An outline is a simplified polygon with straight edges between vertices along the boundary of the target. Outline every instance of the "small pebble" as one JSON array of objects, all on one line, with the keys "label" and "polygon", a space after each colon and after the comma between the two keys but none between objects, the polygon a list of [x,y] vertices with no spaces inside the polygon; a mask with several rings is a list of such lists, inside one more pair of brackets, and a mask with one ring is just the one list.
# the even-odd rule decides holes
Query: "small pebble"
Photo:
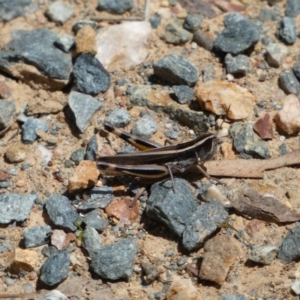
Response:
[{"label": "small pebble", "polygon": [[266,49],[267,51],[267,61],[270,66],[273,67],[277,68],[281,66],[284,60],[288,54],[288,50],[284,45],[277,43],[272,43],[268,44]]},{"label": "small pebble", "polygon": [[5,154],[5,156],[8,162],[13,163],[17,163],[21,162],[25,160],[27,156],[27,150],[25,146],[21,144],[15,144],[8,148]]},{"label": "small pebble", "polygon": [[283,100],[283,107],[275,116],[275,120],[277,124],[282,130],[288,134],[292,134],[300,131],[300,108],[299,101],[297,96],[291,94],[291,95],[286,96]]},{"label": "small pebble", "polygon": [[259,136],[263,139],[271,139],[274,137],[272,123],[270,115],[267,112],[265,115],[257,120],[254,125],[253,128]]},{"label": "small pebble", "polygon": [[102,65],[99,60],[90,54],[86,53],[82,53],[76,60],[73,69],[74,78],[75,84],[79,92],[85,93],[86,94],[95,95],[101,92],[106,92],[110,85],[111,80],[109,74]]},{"label": "small pebble", "polygon": [[179,45],[184,44],[189,41],[192,37],[192,34],[188,31],[183,28],[181,23],[176,21],[175,21],[171,23],[169,23],[166,27],[165,31],[165,35],[164,37],[166,42],[175,45]]},{"label": "small pebble", "polygon": [[187,86],[183,85],[175,85],[172,87],[175,95],[176,100],[181,104],[185,104],[194,100],[195,99],[194,94],[194,90],[191,88]]},{"label": "small pebble", "polygon": [[71,154],[70,159],[72,161],[77,165],[79,165],[80,162],[83,161],[85,153],[85,150],[82,148],[80,148],[76,150]]},{"label": "small pebble", "polygon": [[296,77],[292,71],[281,71],[279,75],[279,82],[280,86],[284,91],[285,93],[290,94],[294,94],[296,95],[300,93],[300,84]]},{"label": "small pebble", "polygon": [[290,44],[294,44],[297,38],[296,27],[296,25],[294,19],[289,17],[285,17],[281,20],[280,24],[280,28],[278,32],[279,37],[287,44],[290,45]]},{"label": "small pebble", "polygon": [[60,49],[65,52],[68,53],[74,45],[75,40],[73,36],[66,34],[60,34],[55,42],[55,45]]},{"label": "small pebble", "polygon": [[183,25],[183,27],[187,30],[191,32],[193,32],[199,28],[203,20],[203,16],[199,14],[188,14]]},{"label": "small pebble", "polygon": [[197,81],[199,76],[198,70],[193,63],[186,58],[185,57],[173,54],[168,54],[162,58],[156,63],[154,65],[154,74],[163,81],[167,82],[174,85],[186,85],[190,86],[194,85]]},{"label": "small pebble", "polygon": [[299,280],[295,280],[292,285],[291,288],[293,292],[297,295],[300,295],[300,282]]},{"label": "small pebble", "polygon": [[98,3],[97,10],[104,11],[106,11],[113,14],[117,14],[119,15],[123,14],[128,11],[130,11],[133,7],[133,0],[98,0]]},{"label": "small pebble", "polygon": [[126,110],[122,109],[115,109],[106,117],[105,121],[118,128],[127,126],[130,122],[132,117],[131,116]]},{"label": "small pebble", "polygon": [[157,13],[155,13],[149,20],[150,23],[152,28],[154,29],[158,28],[159,25],[161,21],[161,15]]},{"label": "small pebble", "polygon": [[15,101],[3,100],[5,99],[0,99],[0,129],[3,129],[8,127],[12,125],[15,119],[16,109],[14,102]]},{"label": "small pebble", "polygon": [[70,4],[59,1],[53,3],[47,8],[46,13],[46,14],[50,20],[54,22],[65,23],[67,20],[73,16],[74,10],[73,8]]},{"label": "small pebble", "polygon": [[132,133],[143,138],[150,138],[158,129],[158,127],[154,119],[152,119],[149,115],[145,115],[135,123],[132,129]]},{"label": "small pebble", "polygon": [[231,54],[227,54],[225,58],[225,64],[227,73],[233,74],[237,74],[244,75],[249,71],[250,67],[250,63],[248,57],[244,55],[240,54],[236,56],[232,56]]}]

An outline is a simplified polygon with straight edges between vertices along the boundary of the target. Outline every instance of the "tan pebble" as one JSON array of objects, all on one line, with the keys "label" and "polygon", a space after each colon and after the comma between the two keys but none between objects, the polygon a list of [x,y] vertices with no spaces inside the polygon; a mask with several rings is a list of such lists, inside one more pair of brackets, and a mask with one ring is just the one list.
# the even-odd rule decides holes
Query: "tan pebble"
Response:
[{"label": "tan pebble", "polygon": [[28,279],[30,280],[34,280],[38,277],[37,276],[36,272],[33,271],[28,274]]},{"label": "tan pebble", "polygon": [[293,58],[290,56],[289,56],[285,58],[285,63],[289,64],[293,62]]},{"label": "tan pebble", "polygon": [[2,82],[0,84],[0,98],[5,99],[10,97],[11,95],[11,88],[6,84],[8,83]]},{"label": "tan pebble", "polygon": [[94,162],[86,160],[80,162],[80,163],[76,168],[74,172],[74,174],[69,180],[68,190],[70,193],[75,192],[79,190],[85,189],[89,187],[93,186],[97,183],[100,172],[95,162]]},{"label": "tan pebble", "polygon": [[95,37],[96,39],[96,33],[94,29],[90,26],[84,26],[84,27],[80,29],[77,33],[75,41],[76,47],[76,52],[78,55],[84,53],[88,53],[92,55],[96,55],[97,51],[96,42]]},{"label": "tan pebble", "polygon": [[16,182],[16,186],[18,187],[22,187],[27,183],[23,180],[19,180]]},{"label": "tan pebble", "polygon": [[235,158],[235,154],[233,150],[232,144],[228,143],[229,142],[224,142],[223,144],[222,142],[221,149],[222,154],[223,152],[224,159],[233,159]]},{"label": "tan pebble", "polygon": [[5,154],[6,159],[11,163],[16,163],[21,162],[25,160],[27,155],[26,147],[22,144],[18,143],[20,144],[16,144],[7,149],[7,150]]},{"label": "tan pebble", "polygon": [[225,115],[227,112],[227,117],[234,120],[238,120],[247,118],[251,115],[254,104],[254,97],[248,90],[237,85],[233,83],[228,82],[219,80],[220,81],[209,81],[198,85],[195,90],[195,95],[200,105],[204,105],[205,109],[214,113],[218,115]]},{"label": "tan pebble", "polygon": [[163,0],[162,2],[161,0],[160,6],[163,7],[169,7],[169,1],[165,0]]},{"label": "tan pebble", "polygon": [[210,186],[207,190],[207,194],[206,194],[208,202],[209,201],[211,201],[215,199],[220,201],[222,204],[223,200],[223,196],[220,190],[217,186],[213,184],[213,185]]},{"label": "tan pebble", "polygon": [[38,261],[38,256],[36,251],[35,250],[31,250],[16,248],[8,258],[7,261],[7,268],[13,273],[18,274],[22,271],[24,271],[31,272],[34,268],[39,260]]},{"label": "tan pebble", "polygon": [[300,107],[298,97],[292,94],[287,96],[286,96],[283,101],[283,107],[275,116],[275,120],[277,124],[282,130],[288,134],[292,134],[300,131]]},{"label": "tan pebble", "polygon": [[205,251],[203,256],[203,260],[201,265],[199,274],[199,278],[211,281],[221,285],[223,284],[227,276],[229,271],[233,265],[239,263],[239,257],[241,253],[241,249],[240,245],[233,237],[224,235],[216,236],[205,243],[204,248]]},{"label": "tan pebble", "polygon": [[187,16],[188,15],[186,11],[184,10],[183,10],[178,13],[177,14],[177,18],[181,19],[185,19]]},{"label": "tan pebble", "polygon": [[63,110],[63,105],[60,103],[55,101],[51,101],[47,100],[48,101],[33,102],[35,103],[28,104],[28,106],[26,110],[26,114],[28,115],[39,114],[54,114],[59,112]]},{"label": "tan pebble", "polygon": [[180,276],[176,275],[172,277],[172,282],[169,289],[167,293],[167,299],[170,300],[183,300],[187,299],[191,300],[202,299],[197,297],[197,289],[190,278],[183,278]]}]

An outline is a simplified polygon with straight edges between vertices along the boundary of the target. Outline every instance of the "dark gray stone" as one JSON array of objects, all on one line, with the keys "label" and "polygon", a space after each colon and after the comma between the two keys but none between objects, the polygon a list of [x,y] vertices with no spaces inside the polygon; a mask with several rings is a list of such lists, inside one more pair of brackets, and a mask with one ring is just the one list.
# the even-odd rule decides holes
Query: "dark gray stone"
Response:
[{"label": "dark gray stone", "polygon": [[285,8],[286,8],[285,13],[286,16],[289,17],[293,18],[300,14],[300,4],[299,0],[287,0]]},{"label": "dark gray stone", "polygon": [[165,33],[165,37],[164,37],[166,42],[171,44],[178,45],[184,44],[189,41],[192,37],[191,33],[183,28],[181,23],[176,21],[171,23],[170,23],[166,26]]},{"label": "dark gray stone", "polygon": [[299,260],[300,256],[300,223],[296,223],[296,226],[290,229],[290,230],[286,236],[283,240],[281,245],[280,245],[278,253],[278,257],[281,261],[285,263],[289,263],[293,261]]},{"label": "dark gray stone", "polygon": [[231,74],[235,74],[244,75],[249,71],[250,67],[250,62],[247,56],[240,54],[236,56],[232,56],[231,54],[227,54],[225,58],[225,64],[227,73]]},{"label": "dark gray stone", "polygon": [[91,198],[86,201],[82,204],[78,206],[77,210],[84,212],[99,208],[103,209],[111,202],[114,197],[113,193],[113,189],[110,187],[102,186],[104,187],[94,187],[90,192],[90,194]]},{"label": "dark gray stone", "polygon": [[145,115],[137,121],[134,125],[132,129],[132,132],[133,134],[146,139],[150,138],[158,129],[158,127],[155,121],[152,117],[148,115]]},{"label": "dark gray stone", "polygon": [[248,300],[248,297],[244,296],[246,295],[240,294],[221,294],[221,300]]},{"label": "dark gray stone", "polygon": [[72,6],[70,4],[62,2],[63,1],[58,1],[51,3],[49,7],[47,9],[45,14],[49,19],[51,21],[60,23],[64,23],[70,18],[73,16],[74,10]]},{"label": "dark gray stone", "polygon": [[133,7],[133,0],[99,0],[98,3],[97,10],[104,11],[106,11],[113,14],[123,14],[128,11],[130,11]]},{"label": "dark gray stone", "polygon": [[95,228],[89,227],[87,226],[83,232],[82,239],[82,243],[83,247],[87,250],[90,256],[91,256],[94,251],[100,249],[102,240]]},{"label": "dark gray stone", "polygon": [[125,239],[123,241],[108,245],[103,246],[99,249],[93,250],[91,265],[91,269],[102,278],[112,280],[117,280],[123,278],[127,278],[131,275],[132,271],[133,264],[135,259],[138,248],[136,242],[132,239]]},{"label": "dark gray stone", "polygon": [[250,252],[249,253],[248,259],[254,262],[266,265],[270,265],[275,258],[277,254],[278,250],[278,247],[273,245],[253,245]]},{"label": "dark gray stone", "polygon": [[161,19],[161,15],[157,13],[155,13],[149,20],[150,23],[152,28],[155,29],[160,25]]},{"label": "dark gray stone", "polygon": [[273,21],[278,21],[280,17],[280,12],[278,15],[278,12],[274,10],[274,11],[267,8],[263,8],[260,13],[259,20],[264,23],[264,22]]},{"label": "dark gray stone", "polygon": [[149,198],[147,202],[146,212],[148,216],[158,221],[163,223],[171,230],[181,237],[187,223],[192,213],[196,210],[198,205],[196,200],[191,191],[189,183],[186,180],[178,178],[174,178],[175,184],[175,188],[176,192],[175,195],[172,186],[172,180],[166,180],[153,184],[151,188],[151,193]]},{"label": "dark gray stone", "polygon": [[92,118],[97,111],[102,107],[102,103],[91,96],[87,95],[74,91],[72,91],[69,96],[69,105],[70,109],[72,112],[75,119],[76,125],[77,127],[80,131],[82,133],[87,129]]},{"label": "dark gray stone", "polygon": [[292,69],[294,73],[298,80],[300,80],[300,61],[296,61]]},{"label": "dark gray stone", "polygon": [[35,194],[2,194],[0,197],[0,224],[8,224],[13,221],[22,222],[27,219],[28,216],[35,202],[39,197]]},{"label": "dark gray stone", "polygon": [[188,14],[183,25],[183,27],[187,30],[191,32],[193,32],[199,28],[202,23],[203,19],[203,16],[199,14]]},{"label": "dark gray stone", "polygon": [[106,71],[98,59],[93,56],[89,54],[81,54],[76,60],[74,66],[73,72],[74,76],[75,84],[79,92],[87,94],[95,95],[101,92],[107,91],[109,87],[111,82],[109,73]]},{"label": "dark gray stone", "polygon": [[65,52],[66,53],[70,52],[71,48],[74,46],[75,42],[75,38],[73,36],[66,34],[62,34],[58,36],[57,39],[54,44],[61,50]]},{"label": "dark gray stone", "polygon": [[89,26],[93,28],[94,29],[96,29],[98,24],[97,22],[91,20],[85,19],[81,20],[79,20],[75,22],[72,28],[72,30],[75,34],[76,35],[78,31],[84,27],[85,26]]},{"label": "dark gray stone", "polygon": [[69,79],[72,68],[71,56],[67,54],[55,47],[53,45],[57,39],[57,35],[53,32],[44,28],[37,29],[28,31],[22,30],[13,31],[11,35],[11,41],[5,45],[4,49],[0,51],[0,69],[7,72],[16,63],[20,62],[35,66],[42,74],[51,78],[62,79]]},{"label": "dark gray stone", "polygon": [[13,19],[23,15],[28,12],[28,6],[33,2],[30,0],[2,0],[0,4],[0,21],[8,22],[9,21]]},{"label": "dark gray stone", "polygon": [[251,21],[247,19],[243,19],[236,22],[229,23],[228,25],[216,39],[214,43],[214,48],[219,51],[226,52],[224,53],[238,54],[248,49],[256,43],[258,42],[260,34],[260,28],[255,24]]},{"label": "dark gray stone", "polygon": [[287,145],[284,143],[280,145],[279,148],[279,155],[284,155],[289,153],[288,148],[287,150]]},{"label": "dark gray stone", "polygon": [[46,260],[41,268],[41,274],[40,278],[41,282],[45,283],[46,285],[51,286],[55,285],[61,282],[68,277],[70,261],[68,253],[65,251],[53,255],[46,259]]},{"label": "dark gray stone", "polygon": [[177,265],[180,266],[186,264],[188,260],[186,257],[180,257],[177,261]]},{"label": "dark gray stone", "polygon": [[279,75],[279,83],[284,92],[288,94],[296,94],[296,95],[300,93],[300,84],[296,77],[292,71],[281,71]]},{"label": "dark gray stone", "polygon": [[93,135],[90,139],[87,145],[86,152],[84,158],[86,160],[96,161],[98,149],[98,144],[97,140],[96,135]]},{"label": "dark gray stone", "polygon": [[64,162],[64,166],[67,168],[71,168],[74,164],[73,161],[69,160],[67,160]]},{"label": "dark gray stone", "polygon": [[38,226],[30,228],[26,228],[23,233],[24,241],[25,248],[30,248],[39,246],[43,244],[46,244],[49,240],[50,235],[52,230],[50,226],[48,225],[44,225],[46,226]]},{"label": "dark gray stone", "polygon": [[5,181],[1,181],[0,184],[0,188],[6,188],[10,186],[11,186],[11,181],[9,180],[3,180]]},{"label": "dark gray stone", "polygon": [[88,213],[84,216],[83,220],[87,226],[91,227],[97,230],[98,231],[102,231],[106,228],[108,224],[108,220],[103,216],[100,215],[98,211],[98,210],[95,209]]},{"label": "dark gray stone", "polygon": [[76,150],[71,154],[70,159],[71,160],[77,165],[79,165],[79,164],[83,159],[84,161],[85,150],[82,148],[80,148]]},{"label": "dark gray stone", "polygon": [[49,257],[55,254],[61,253],[60,252],[56,247],[47,245],[44,247],[43,247],[42,251],[41,251],[44,256]]},{"label": "dark gray stone", "polygon": [[173,54],[168,54],[159,60],[154,66],[154,74],[162,80],[173,85],[185,85],[192,86],[197,82],[199,75],[197,68],[187,59],[182,56],[177,55]]},{"label": "dark gray stone", "polygon": [[24,143],[33,143],[38,137],[36,133],[37,130],[40,130],[46,132],[48,131],[48,125],[45,121],[38,119],[34,119],[36,118],[29,117],[23,125],[22,128],[22,139]]},{"label": "dark gray stone", "polygon": [[177,101],[181,104],[185,104],[194,100],[195,99],[194,94],[194,90],[191,88],[187,86],[183,85],[176,85],[172,87]]},{"label": "dark gray stone", "polygon": [[186,222],[185,228],[183,232],[183,237],[182,242],[184,247],[189,251],[191,251],[202,246],[206,239],[210,237],[218,228],[217,223],[222,223],[226,221],[228,214],[223,205],[217,200],[212,201],[201,205],[197,207],[196,211],[190,216]]},{"label": "dark gray stone", "polygon": [[203,69],[202,72],[202,81],[205,82],[206,82],[215,78],[216,72],[214,68],[213,64],[206,64]]},{"label": "dark gray stone", "polygon": [[285,43],[291,45],[289,44],[294,44],[297,38],[296,27],[295,20],[289,17],[285,17],[281,20],[280,25],[280,27],[278,33],[279,38]]},{"label": "dark gray stone", "polygon": [[12,125],[15,119],[16,109],[14,102],[15,101],[3,100],[5,99],[0,99],[0,130],[10,126],[11,125]]},{"label": "dark gray stone", "polygon": [[234,141],[233,141],[235,149],[240,153],[246,158],[249,158],[253,156],[257,156],[261,158],[269,158],[270,156],[268,147],[266,142],[261,139],[253,130],[252,124],[246,124],[239,122],[235,122],[230,128],[230,133]]},{"label": "dark gray stone", "polygon": [[131,116],[128,112],[127,110],[121,109],[115,109],[106,117],[105,121],[118,128],[126,126],[130,123],[132,117]]},{"label": "dark gray stone", "polygon": [[77,228],[74,222],[80,220],[81,220],[81,218],[75,211],[72,207],[68,198],[64,196],[57,194],[55,194],[47,199],[45,206],[48,214],[52,222],[57,226],[63,229],[71,231],[76,231]]}]

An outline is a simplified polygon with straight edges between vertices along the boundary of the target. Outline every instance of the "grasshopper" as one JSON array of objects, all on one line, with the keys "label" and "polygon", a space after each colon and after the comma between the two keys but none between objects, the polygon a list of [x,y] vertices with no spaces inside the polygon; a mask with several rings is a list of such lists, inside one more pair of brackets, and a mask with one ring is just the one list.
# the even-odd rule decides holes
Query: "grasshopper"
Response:
[{"label": "grasshopper", "polygon": [[206,176],[210,177],[198,163],[203,162],[210,159],[216,151],[217,143],[218,139],[216,135],[211,133],[205,133],[190,141],[181,143],[175,145],[163,146],[154,142],[142,139],[131,134],[122,131],[115,128],[105,121],[104,127],[107,131],[111,132],[123,139],[142,151],[141,152],[100,157],[97,164],[104,174],[117,176],[124,175],[129,175],[140,178],[154,179],[158,180],[170,176],[174,184],[173,171],[182,173],[196,166],[198,170]]}]

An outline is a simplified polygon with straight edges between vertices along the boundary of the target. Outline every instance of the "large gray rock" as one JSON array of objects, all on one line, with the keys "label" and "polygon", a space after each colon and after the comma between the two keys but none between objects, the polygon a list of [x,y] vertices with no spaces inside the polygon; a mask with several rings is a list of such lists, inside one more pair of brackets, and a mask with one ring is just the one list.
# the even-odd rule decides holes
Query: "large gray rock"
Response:
[{"label": "large gray rock", "polygon": [[0,224],[8,224],[13,221],[22,222],[27,219],[28,216],[35,202],[38,198],[37,194],[2,194],[0,197]]}]

